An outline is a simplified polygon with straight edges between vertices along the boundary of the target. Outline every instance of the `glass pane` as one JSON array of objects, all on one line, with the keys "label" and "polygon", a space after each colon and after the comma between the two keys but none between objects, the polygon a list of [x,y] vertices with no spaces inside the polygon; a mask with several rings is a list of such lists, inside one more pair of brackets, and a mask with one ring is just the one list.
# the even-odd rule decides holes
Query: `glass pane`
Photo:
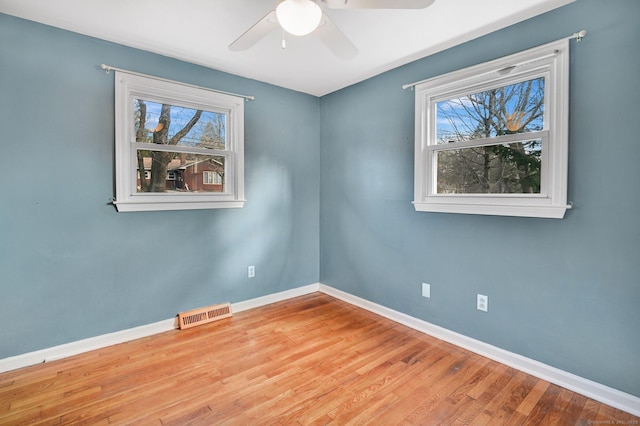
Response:
[{"label": "glass pane", "polygon": [[436,140],[438,144],[442,144],[455,142],[542,130],[543,126],[544,104],[544,77],[521,82],[453,99],[437,102],[436,107]]},{"label": "glass pane", "polygon": [[[137,193],[152,192],[172,192],[189,193],[212,192],[224,192],[225,182],[225,156],[202,155],[144,150],[137,150]],[[145,172],[140,173],[141,169]]]},{"label": "glass pane", "polygon": [[441,151],[437,152],[437,194],[484,194],[519,193],[533,194],[540,193],[541,167],[540,155],[541,151],[541,139],[497,145]]},{"label": "glass pane", "polygon": [[226,115],[222,113],[198,110],[167,104],[160,104],[155,102],[139,99],[134,99],[134,119],[136,142],[205,148],[220,150],[226,150]]}]

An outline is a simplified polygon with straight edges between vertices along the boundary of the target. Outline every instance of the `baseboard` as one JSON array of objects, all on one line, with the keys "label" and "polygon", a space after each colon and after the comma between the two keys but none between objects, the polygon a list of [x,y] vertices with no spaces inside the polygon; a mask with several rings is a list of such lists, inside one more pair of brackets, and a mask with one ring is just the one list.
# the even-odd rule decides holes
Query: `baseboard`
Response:
[{"label": "baseboard", "polygon": [[[53,361],[86,352],[168,331],[178,328],[176,318],[172,318],[154,323],[81,340],[3,359],[0,359],[0,373],[41,363]],[[309,285],[245,301],[231,304],[231,312],[239,312],[249,309],[262,306],[318,291],[319,283]]]},{"label": "baseboard", "polygon": [[439,339],[453,344],[506,365],[603,403],[640,417],[640,398],[534,360],[463,335],[394,310],[358,297],[326,285],[320,284],[319,291],[326,294],[384,317]]},{"label": "baseboard", "polygon": [[238,312],[286,300],[296,297],[320,291],[319,290],[320,284],[318,283],[308,285],[272,294],[232,304],[231,307],[233,313]]},{"label": "baseboard", "polygon": [[176,327],[176,319],[172,318],[154,323],[85,339],[7,358],[0,360],[0,373],[41,363],[53,361],[86,352],[156,334],[172,330]]}]

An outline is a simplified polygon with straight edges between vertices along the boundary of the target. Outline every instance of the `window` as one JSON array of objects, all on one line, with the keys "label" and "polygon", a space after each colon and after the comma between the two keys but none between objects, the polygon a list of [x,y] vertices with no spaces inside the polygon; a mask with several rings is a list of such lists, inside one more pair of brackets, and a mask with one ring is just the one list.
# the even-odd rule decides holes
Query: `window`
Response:
[{"label": "window", "polygon": [[203,184],[211,185],[215,184],[218,185],[222,185],[223,181],[222,177],[219,173],[212,171],[204,171],[203,174]]},{"label": "window", "polygon": [[[181,210],[188,209],[238,208],[244,205],[244,166],[243,149],[244,103],[243,98],[183,84],[118,71],[115,76],[116,88],[116,206],[118,211]],[[209,173],[214,185],[206,185]]]},{"label": "window", "polygon": [[562,218],[568,208],[566,199],[568,135],[568,41],[564,40],[430,79],[416,85],[415,197],[414,206],[417,211],[537,217]]}]

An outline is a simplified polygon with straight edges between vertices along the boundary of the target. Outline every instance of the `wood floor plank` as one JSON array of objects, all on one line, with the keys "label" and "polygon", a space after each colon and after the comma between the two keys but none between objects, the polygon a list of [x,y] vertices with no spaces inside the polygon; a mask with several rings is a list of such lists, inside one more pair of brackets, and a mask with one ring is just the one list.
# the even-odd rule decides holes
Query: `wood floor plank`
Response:
[{"label": "wood floor plank", "polygon": [[555,385],[551,384],[547,389],[523,424],[526,425],[538,425],[542,424],[543,420],[546,415],[552,408],[562,389]]},{"label": "wood floor plank", "polygon": [[566,389],[561,388],[559,393],[553,404],[549,409],[547,413],[544,417],[542,421],[543,424],[551,424],[549,425],[561,424],[560,422],[565,411],[570,403],[574,393]]},{"label": "wood floor plank", "polygon": [[[469,420],[469,424],[481,426],[483,425],[496,423],[493,418],[495,406],[501,401],[502,391],[513,378],[516,372],[514,369],[503,365],[496,368],[496,376],[491,375],[493,382],[476,400],[476,403],[472,405],[473,410],[465,415]],[[498,374],[498,369],[503,370]]]},{"label": "wood floor plank", "polygon": [[468,399],[466,403],[457,408],[456,412],[450,415],[451,424],[461,425],[474,424],[478,422],[476,418],[489,403],[493,397],[498,392],[500,379],[508,368],[507,366],[494,362],[490,362],[482,369],[489,369],[490,373],[472,389],[466,395]]},{"label": "wood floor plank", "polygon": [[334,424],[338,425],[451,424],[469,425],[528,424],[594,424],[598,421],[640,424],[639,418],[413,330],[323,294],[316,293],[238,313],[229,318],[186,330],[175,330],[48,363],[0,374],[0,425],[119,424],[133,425],[244,424],[253,425]]},{"label": "wood floor plank", "polygon": [[517,408],[517,411],[525,416],[528,416],[547,390],[550,384],[550,383],[545,381],[539,380],[527,395],[525,398]]},{"label": "wood floor plank", "polygon": [[562,414],[559,424],[571,424],[576,425],[580,420],[580,415],[584,406],[588,399],[585,396],[573,393],[572,398],[570,402]]},{"label": "wood floor plank", "polygon": [[[429,390],[419,395],[420,402],[417,406],[403,421],[404,424],[429,424],[441,417],[442,404],[446,399],[460,384],[460,380],[465,380],[469,374],[475,374],[479,369],[490,360],[480,357],[467,356],[462,359],[454,359],[454,363],[450,367],[445,375],[438,380]],[[450,406],[445,402],[444,406]]]}]

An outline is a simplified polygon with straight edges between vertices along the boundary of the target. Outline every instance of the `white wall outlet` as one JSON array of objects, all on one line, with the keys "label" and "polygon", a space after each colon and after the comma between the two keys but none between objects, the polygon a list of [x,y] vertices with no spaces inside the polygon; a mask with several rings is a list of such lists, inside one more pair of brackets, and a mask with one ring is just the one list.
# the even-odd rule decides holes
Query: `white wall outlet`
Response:
[{"label": "white wall outlet", "polygon": [[480,294],[477,294],[477,309],[481,311],[488,312],[488,296]]},{"label": "white wall outlet", "polygon": [[249,266],[248,267],[248,277],[251,278],[255,277],[255,266],[253,265]]},{"label": "white wall outlet", "polygon": [[426,283],[422,283],[422,296],[426,298],[430,298],[430,284]]}]

